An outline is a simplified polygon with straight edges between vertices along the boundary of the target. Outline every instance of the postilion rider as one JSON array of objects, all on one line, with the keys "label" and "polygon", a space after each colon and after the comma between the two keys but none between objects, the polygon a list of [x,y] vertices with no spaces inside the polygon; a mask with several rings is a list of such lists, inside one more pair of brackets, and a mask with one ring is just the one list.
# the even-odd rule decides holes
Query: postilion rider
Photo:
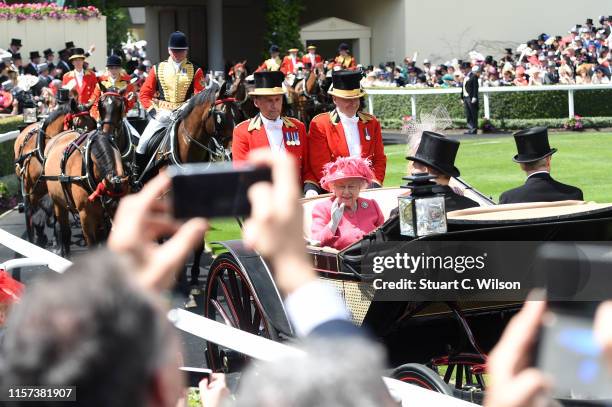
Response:
[{"label": "postilion rider", "polygon": [[336,107],[333,111],[317,115],[311,122],[309,133],[309,151],[308,156],[311,170],[316,182],[307,184],[305,188],[307,197],[314,196],[323,190],[320,183],[324,167],[327,163],[333,162],[339,157],[361,157],[371,161],[375,177],[369,188],[382,186],[385,176],[387,159],[384,150],[381,127],[378,121],[374,116],[360,111],[360,99],[365,95],[360,86],[361,75],[359,71],[334,71],[332,75],[333,88],[328,92],[332,97]]},{"label": "postilion rider", "polygon": [[134,171],[134,178],[138,179],[147,163],[146,151],[148,142],[158,130],[165,128],[170,124],[172,112],[179,108],[190,98],[205,89],[205,78],[202,70],[187,60],[187,53],[189,48],[187,38],[184,33],[177,31],[170,35],[168,43],[169,58],[151,69],[147,78],[140,91],[139,99],[151,118],[141,136],[136,151]]},{"label": "postilion rider", "polygon": [[315,182],[309,170],[307,157],[308,151],[306,131],[303,123],[295,118],[281,116],[285,91],[282,86],[284,75],[279,71],[272,72],[258,72],[254,73],[255,83],[255,90],[249,93],[260,113],[251,119],[244,121],[236,126],[233,133],[232,152],[234,162],[246,161],[250,151],[260,148],[268,148],[275,152],[281,153],[285,152],[291,154],[296,160],[299,167],[302,183],[307,182],[311,183]]}]

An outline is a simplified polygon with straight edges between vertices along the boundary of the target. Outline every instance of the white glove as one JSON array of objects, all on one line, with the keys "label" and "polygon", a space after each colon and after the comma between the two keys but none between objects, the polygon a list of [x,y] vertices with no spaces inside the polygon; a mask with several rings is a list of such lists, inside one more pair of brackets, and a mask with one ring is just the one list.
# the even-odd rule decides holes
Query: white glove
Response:
[{"label": "white glove", "polygon": [[473,104],[477,103],[478,99],[475,97],[474,98],[473,97],[471,101]]},{"label": "white glove", "polygon": [[319,195],[317,191],[312,189],[305,192],[305,198],[310,198],[315,197]]},{"label": "white glove", "polygon": [[335,234],[338,226],[342,218],[345,205],[344,203],[338,205],[338,199],[336,199],[332,205],[331,212],[331,220],[329,224],[331,231]]}]

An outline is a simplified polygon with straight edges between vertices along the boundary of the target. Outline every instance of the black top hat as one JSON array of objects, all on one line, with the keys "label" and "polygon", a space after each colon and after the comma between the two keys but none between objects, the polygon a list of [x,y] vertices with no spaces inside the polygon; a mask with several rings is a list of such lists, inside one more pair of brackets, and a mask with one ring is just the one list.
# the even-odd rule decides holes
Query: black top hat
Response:
[{"label": "black top hat", "polygon": [[586,20],[586,24],[588,24],[592,25],[593,23],[593,19],[591,18],[587,18]]},{"label": "black top hat", "polygon": [[457,177],[461,174],[454,164],[455,160],[460,143],[458,141],[450,139],[441,134],[428,131],[424,131],[418,148],[414,156],[408,156],[407,159],[418,162],[437,170],[451,177]]},{"label": "black top hat", "polygon": [[178,31],[174,31],[170,36],[168,42],[168,48],[173,49],[187,49],[189,48],[187,39],[186,35],[182,32]]},{"label": "black top hat", "polygon": [[341,43],[338,48],[339,51],[343,50],[345,51],[349,51],[350,49],[349,45],[345,43]]},{"label": "black top hat", "polygon": [[71,49],[75,48],[75,45],[73,41],[67,41],[69,42],[65,42],[65,45],[66,49]]},{"label": "black top hat", "polygon": [[533,127],[518,132],[514,134],[514,137],[517,148],[518,154],[514,156],[513,161],[519,163],[525,163],[534,162],[549,156],[555,153],[558,150],[554,148],[551,149],[549,145],[547,127]]},{"label": "black top hat", "polygon": [[86,57],[85,52],[83,48],[75,48],[72,50],[72,54],[69,59],[71,60],[80,58],[85,59]]},{"label": "black top hat", "polygon": [[57,92],[56,99],[58,103],[65,103],[69,102],[70,98],[70,90],[66,88],[59,88]]},{"label": "black top hat", "polygon": [[276,45],[271,45],[269,49],[269,52],[272,53],[278,53],[280,52],[280,48]]},{"label": "black top hat", "polygon": [[38,51],[31,51],[30,54],[30,59],[40,58],[40,55]]},{"label": "black top hat", "polygon": [[285,92],[282,86],[284,79],[284,74],[280,71],[263,71],[254,73],[255,85],[255,90],[249,93],[249,95],[260,96],[283,95]]},{"label": "black top hat", "polygon": [[43,51],[44,56],[47,57],[54,54],[53,50],[49,48]]},{"label": "black top hat", "polygon": [[118,56],[113,54],[108,57],[107,60],[106,66],[109,67],[117,67],[121,66],[121,61],[122,63],[121,57]]},{"label": "black top hat", "polygon": [[328,90],[328,94],[348,99],[361,98],[364,94],[361,88],[360,82],[362,78],[362,74],[357,71],[341,70],[332,72],[332,89]]},{"label": "black top hat", "polygon": [[13,46],[17,46],[21,47],[22,45],[21,39],[16,38],[12,38],[11,41],[10,45]]},{"label": "black top hat", "polygon": [[513,54],[513,52],[512,48],[505,48],[506,54]]}]

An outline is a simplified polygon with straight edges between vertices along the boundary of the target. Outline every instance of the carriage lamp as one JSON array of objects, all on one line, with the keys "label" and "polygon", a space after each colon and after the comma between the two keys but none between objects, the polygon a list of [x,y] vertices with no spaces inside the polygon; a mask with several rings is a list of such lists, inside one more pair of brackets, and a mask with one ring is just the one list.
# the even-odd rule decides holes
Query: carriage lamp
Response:
[{"label": "carriage lamp", "polygon": [[24,101],[23,114],[23,122],[26,123],[33,123],[37,122],[37,109],[35,104],[32,98],[30,97]]},{"label": "carriage lamp", "polygon": [[423,173],[417,173],[402,179],[409,182],[401,187],[412,190],[410,195],[399,196],[398,201],[400,225],[400,234],[404,236],[413,237],[418,237],[447,232],[447,223],[444,196],[436,194],[432,188],[437,185],[432,181],[436,177]]}]

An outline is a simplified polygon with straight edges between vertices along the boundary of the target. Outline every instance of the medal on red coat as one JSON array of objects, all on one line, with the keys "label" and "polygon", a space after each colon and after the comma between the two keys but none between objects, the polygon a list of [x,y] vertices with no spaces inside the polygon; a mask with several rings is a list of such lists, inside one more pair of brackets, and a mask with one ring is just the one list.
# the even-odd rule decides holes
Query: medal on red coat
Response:
[{"label": "medal on red coat", "polygon": [[300,145],[299,134],[300,133],[296,132],[294,133],[295,137],[295,145],[298,146]]},{"label": "medal on red coat", "polygon": [[365,139],[366,141],[370,141],[371,139],[369,132],[367,128],[364,128],[365,134]]}]

